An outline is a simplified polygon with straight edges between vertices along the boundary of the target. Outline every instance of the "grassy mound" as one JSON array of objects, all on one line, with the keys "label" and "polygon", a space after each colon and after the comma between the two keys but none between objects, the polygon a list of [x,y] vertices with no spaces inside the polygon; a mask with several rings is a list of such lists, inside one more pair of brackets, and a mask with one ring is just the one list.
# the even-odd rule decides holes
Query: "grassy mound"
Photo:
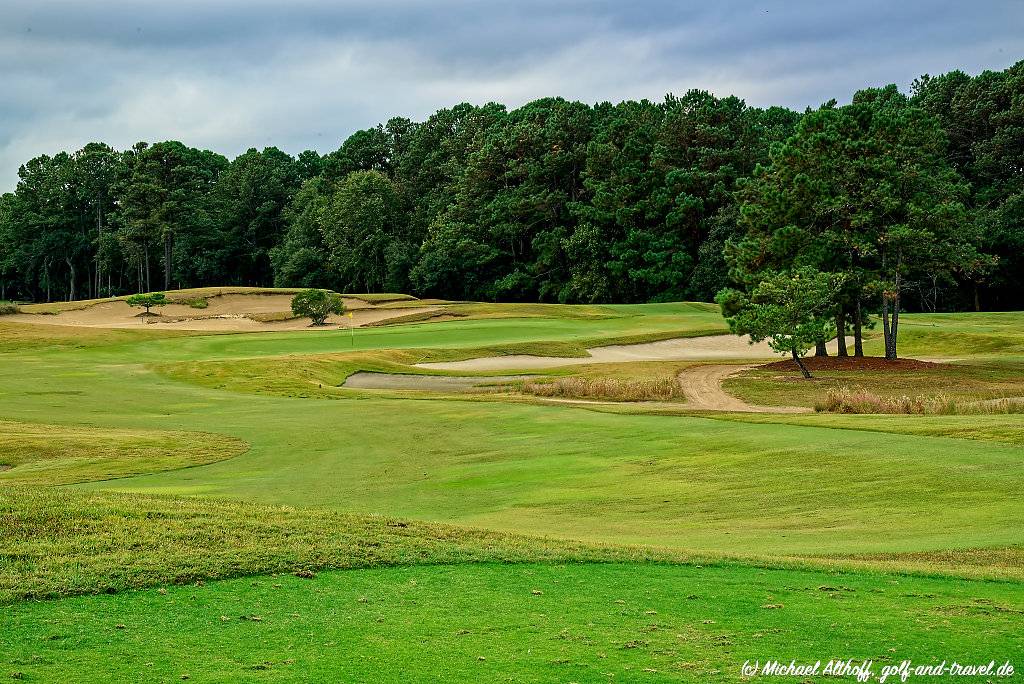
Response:
[{"label": "grassy mound", "polygon": [[0,320],[0,352],[45,351],[49,352],[102,347],[108,347],[119,344],[186,336],[193,334],[185,331],[163,330],[128,330],[105,328],[94,328],[39,324],[14,323]]},{"label": "grassy mound", "polygon": [[0,484],[65,484],[114,479],[211,463],[238,455],[248,448],[243,440],[222,435],[181,431],[133,430],[79,427],[15,422],[0,420]]},{"label": "grassy mound", "polygon": [[79,594],[108,593],[166,583],[186,583],[198,580],[326,568],[360,568],[396,565],[481,562],[577,562],[588,561],[685,560],[685,554],[622,546],[587,544],[372,516],[347,515],[335,512],[207,499],[78,491],[36,487],[0,487],[0,527],[6,531],[0,547],[0,604],[26,598],[52,598]]}]

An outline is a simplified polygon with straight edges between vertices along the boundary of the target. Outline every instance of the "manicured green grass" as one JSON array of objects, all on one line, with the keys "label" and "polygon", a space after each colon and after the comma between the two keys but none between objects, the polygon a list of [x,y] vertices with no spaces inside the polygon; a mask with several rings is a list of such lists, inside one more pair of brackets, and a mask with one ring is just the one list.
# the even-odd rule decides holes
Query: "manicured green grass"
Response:
[{"label": "manicured green grass", "polygon": [[[932,314],[903,314],[900,319],[898,354],[907,358],[995,358],[1024,360],[1024,312],[982,312],[978,313]],[[871,339],[865,343],[866,354],[874,355],[884,355],[884,349],[879,328],[870,332]]]},{"label": "manicured green grass", "polygon": [[320,354],[370,350],[407,349],[423,350],[423,360],[450,360],[469,357],[481,354],[532,354],[583,357],[585,348],[592,346],[633,343],[688,336],[726,333],[726,328],[719,314],[708,305],[658,304],[619,309],[612,307],[620,315],[615,318],[548,318],[464,319],[355,330],[354,341],[348,330],[306,331],[199,336],[154,341],[145,351],[166,361]]},{"label": "manicured green grass", "polygon": [[[454,313],[475,318],[529,318],[584,319],[597,320],[621,317],[622,313],[609,307],[598,305],[575,305],[516,303],[501,304],[469,302],[446,304],[444,308]],[[699,311],[701,305],[693,304],[694,309]]]},{"label": "manicured green grass", "polygon": [[222,435],[207,433],[72,427],[59,425],[23,423],[0,420],[0,484],[63,484],[107,480],[207,464],[243,453],[247,447],[244,441]]},{"label": "manicured green grass", "polygon": [[[347,401],[305,400],[235,394],[173,381],[128,366],[104,368],[92,377],[35,378],[26,389],[38,391],[76,385],[83,393],[45,395],[47,410],[38,401],[12,406],[19,420],[36,420],[51,413],[84,421],[101,419],[120,427],[200,430],[228,434],[251,443],[245,455],[207,466],[85,486],[158,493],[226,496],[250,501],[397,515],[588,540],[659,544],[688,549],[756,554],[920,550],[954,547],[1003,546],[1021,541],[1022,448],[994,443],[779,424],[761,425],[685,417],[610,414],[567,407],[519,405],[504,403],[356,398]],[[934,486],[936,482],[954,483],[954,492]],[[974,491],[992,492],[980,505]]]},{"label": "manicured green grass", "polygon": [[745,660],[811,661],[842,657],[874,661],[875,682],[883,667],[907,659],[930,665],[945,659],[976,664],[1019,660],[1024,644],[1019,626],[1024,606],[1018,584],[763,569],[729,566],[623,565],[469,565],[375,569],[321,573],[312,580],[284,575],[45,603],[26,603],[7,609],[0,621],[0,664],[28,681],[122,682],[129,681],[280,682],[341,681],[350,682],[505,681],[528,682],[740,682]]},{"label": "manicured green grass", "polygon": [[940,437],[962,440],[995,442],[1024,447],[1024,418],[1020,415],[1011,414],[993,415],[892,415],[878,414],[860,415],[838,414],[792,414],[736,413],[714,415],[716,419],[752,423],[817,427],[838,430],[863,431],[878,433],[879,445],[887,442],[886,434],[909,435],[924,437]]},{"label": "manicured green grass", "polygon": [[[185,587],[10,605],[0,617],[0,667],[38,681],[165,681],[187,674],[196,681],[425,680],[605,681],[614,672],[614,681],[736,681],[744,658],[865,657],[881,662],[949,657],[987,661],[1021,652],[1019,628],[1024,560],[1024,418],[1015,416],[684,415],[685,405],[568,407],[511,399],[389,396],[334,388],[353,370],[409,371],[409,363],[497,353],[581,354],[587,346],[716,332],[725,328],[710,304],[574,307],[510,307],[507,319],[495,305],[464,305],[476,318],[358,330],[353,345],[346,331],[206,335],[0,324],[0,408],[25,456],[65,459],[137,451],[132,462],[153,472],[163,461],[148,456],[154,435],[174,454],[191,439],[223,455],[225,445],[249,444],[245,453],[207,465],[63,487],[0,485],[0,599],[5,600],[102,592],[261,574]],[[966,349],[974,342],[995,375],[967,366],[951,381],[1011,391],[1020,314],[984,315],[947,322]],[[928,317],[906,316],[906,354],[974,358],[948,341]],[[594,379],[654,378],[686,363],[579,366],[567,372]],[[64,467],[40,472],[35,480],[49,485],[92,479]],[[265,575],[322,568],[363,568],[305,578]]]},{"label": "manicured green grass", "polygon": [[[884,421],[798,421],[793,417],[773,417],[760,424],[679,416],[656,416],[488,401],[414,401],[354,392],[347,400],[304,399],[225,392],[217,375],[198,385],[194,373],[169,379],[144,367],[168,358],[242,358],[248,383],[271,386],[291,368],[304,368],[311,396],[318,389],[312,381],[343,379],[347,366],[300,357],[281,356],[305,345],[346,344],[346,337],[301,331],[287,334],[195,336],[119,343],[76,350],[25,352],[0,370],[4,406],[11,420],[221,433],[248,442],[252,448],[240,457],[207,466],[88,486],[167,494],[231,497],[241,500],[403,516],[594,541],[656,544],[694,551],[737,553],[765,557],[781,554],[897,552],[1005,546],[1023,543],[1020,506],[1024,452],[1020,445],[886,432],[1016,440],[1021,417],[974,417],[969,421],[917,421],[912,415]],[[521,341],[599,332],[620,321],[526,319],[449,322],[359,332],[356,348],[395,348],[400,352],[377,352],[384,367],[396,353],[415,354],[431,338],[456,350],[509,335]],[[690,320],[687,305],[651,305],[624,309],[639,330],[671,325],[683,330],[707,324],[699,309]],[[974,491],[992,491],[980,504]]]}]

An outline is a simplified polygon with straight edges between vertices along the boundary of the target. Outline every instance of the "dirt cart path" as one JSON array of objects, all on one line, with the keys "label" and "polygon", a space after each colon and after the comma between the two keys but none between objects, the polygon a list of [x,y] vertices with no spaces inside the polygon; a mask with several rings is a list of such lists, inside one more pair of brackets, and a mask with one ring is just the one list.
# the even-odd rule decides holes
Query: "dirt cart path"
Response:
[{"label": "dirt cart path", "polygon": [[678,376],[678,380],[687,398],[687,408],[701,410],[770,413],[809,413],[810,409],[802,407],[768,407],[751,405],[725,392],[722,386],[724,380],[744,370],[754,367],[755,363],[746,365],[698,365],[683,370]]}]

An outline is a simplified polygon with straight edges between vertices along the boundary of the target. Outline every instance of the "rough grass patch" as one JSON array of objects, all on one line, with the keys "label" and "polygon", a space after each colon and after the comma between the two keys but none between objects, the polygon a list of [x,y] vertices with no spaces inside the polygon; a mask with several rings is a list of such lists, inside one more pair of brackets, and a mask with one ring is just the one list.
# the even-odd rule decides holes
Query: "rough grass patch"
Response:
[{"label": "rough grass patch", "polygon": [[882,397],[863,388],[840,387],[829,389],[824,398],[815,403],[815,410],[819,412],[853,414],[963,415],[983,415],[1016,414],[1024,413],[1024,398],[1004,398],[984,400],[975,400],[947,395],[938,395],[933,397],[904,395],[900,396]]},{"label": "rough grass patch", "polygon": [[565,378],[530,380],[519,383],[517,390],[534,396],[601,400],[627,402],[684,400],[685,396],[675,377],[629,380],[610,378],[566,377]]},{"label": "rough grass patch", "polygon": [[367,323],[362,327],[382,327],[422,322],[441,317],[462,318],[466,317],[466,314],[439,309],[432,311],[422,311],[393,317]]},{"label": "rough grass patch", "polygon": [[264,573],[470,562],[559,562],[686,561],[688,554],[639,547],[592,544],[365,515],[208,499],[80,491],[32,486],[0,487],[0,524],[6,532],[0,543],[0,604],[21,600],[107,593],[165,583],[179,584]]},{"label": "rough grass patch", "polygon": [[5,301],[0,301],[0,316],[7,315],[11,315],[20,313],[20,309],[18,305],[11,302]]},{"label": "rough grass patch", "polygon": [[133,430],[26,423],[0,420],[0,486],[8,484],[38,484],[59,485],[119,478],[211,463],[243,453],[249,445],[237,438],[207,433],[179,431]]}]

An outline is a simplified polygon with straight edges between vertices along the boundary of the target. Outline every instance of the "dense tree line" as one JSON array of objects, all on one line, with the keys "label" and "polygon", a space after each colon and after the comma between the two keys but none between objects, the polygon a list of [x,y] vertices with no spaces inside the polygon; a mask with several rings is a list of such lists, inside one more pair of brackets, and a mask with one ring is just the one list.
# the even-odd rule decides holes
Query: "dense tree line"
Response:
[{"label": "dense tree line", "polygon": [[[968,187],[947,158],[947,142],[938,120],[892,87],[859,91],[850,105],[837,108],[833,102],[804,115],[790,138],[771,149],[768,165],[758,167],[751,178],[743,180],[736,194],[742,235],[726,244],[725,254],[734,288],[722,290],[717,298],[736,332],[776,328],[779,321],[791,321],[785,343],[797,361],[803,344],[816,344],[823,355],[825,342],[838,333],[839,355],[846,355],[845,336],[852,326],[856,356],[863,355],[862,334],[870,310],[879,311],[887,358],[895,358],[900,313],[909,294],[922,292],[921,283],[977,284],[995,265],[994,257],[983,252],[980,226],[967,207]],[[800,289],[801,283],[823,295],[816,301],[787,295],[802,311],[787,311],[779,302],[762,301],[766,292],[785,293]],[[811,282],[828,283],[827,287],[811,288]],[[811,310],[818,312],[808,321],[805,314]]]},{"label": "dense tree line", "polygon": [[510,111],[500,105],[460,105],[439,111],[421,123],[399,118],[349,136],[337,151],[323,156],[309,150],[294,158],[276,148],[252,149],[233,160],[177,142],[141,143],[123,152],[95,142],[75,152],[36,157],[21,167],[16,191],[0,196],[0,299],[74,299],[179,287],[231,284],[327,287],[342,291],[395,291],[457,299],[587,302],[711,299],[725,287],[751,288],[762,271],[807,267],[843,274],[835,325],[865,324],[857,308],[1010,308],[1024,306],[1024,74],[1023,61],[1004,71],[970,76],[960,72],[918,79],[908,97],[891,87],[860,92],[845,108],[832,103],[808,112],[748,107],[740,99],[695,91],[662,100],[590,105],[549,97]]}]

